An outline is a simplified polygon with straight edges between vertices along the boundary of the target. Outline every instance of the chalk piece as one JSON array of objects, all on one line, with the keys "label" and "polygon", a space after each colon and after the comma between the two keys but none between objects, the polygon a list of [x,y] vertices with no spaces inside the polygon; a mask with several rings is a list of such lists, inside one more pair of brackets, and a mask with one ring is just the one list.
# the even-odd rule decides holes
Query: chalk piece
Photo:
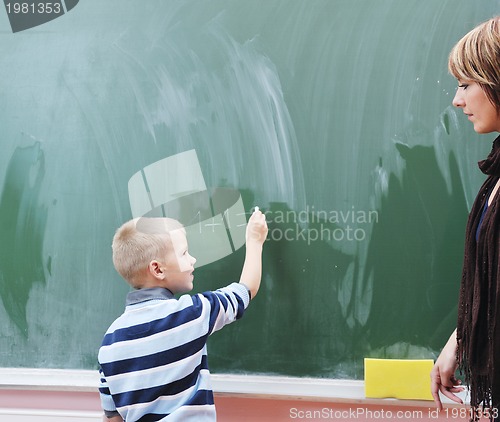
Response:
[{"label": "chalk piece", "polygon": [[433,367],[434,363],[432,359],[407,360],[393,359],[377,359],[365,358],[364,362],[365,366],[365,396],[368,398],[389,398],[421,400],[433,400],[430,389],[430,373]]},{"label": "chalk piece", "polygon": [[259,211],[259,207],[257,206],[254,207],[254,212]]}]

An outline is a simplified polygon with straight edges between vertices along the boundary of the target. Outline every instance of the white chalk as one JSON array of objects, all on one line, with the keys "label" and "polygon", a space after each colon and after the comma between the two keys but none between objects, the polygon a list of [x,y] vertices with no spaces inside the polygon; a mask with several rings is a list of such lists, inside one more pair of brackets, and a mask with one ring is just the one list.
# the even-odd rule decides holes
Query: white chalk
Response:
[{"label": "white chalk", "polygon": [[254,207],[254,212],[259,211],[259,207],[257,206]]}]

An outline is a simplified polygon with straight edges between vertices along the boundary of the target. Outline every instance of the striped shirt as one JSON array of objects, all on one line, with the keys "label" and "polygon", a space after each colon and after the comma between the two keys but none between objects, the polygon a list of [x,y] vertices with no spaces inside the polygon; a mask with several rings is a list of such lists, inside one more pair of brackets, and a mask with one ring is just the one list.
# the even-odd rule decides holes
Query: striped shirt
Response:
[{"label": "striped shirt", "polygon": [[136,290],[128,294],[125,312],[110,326],[105,335],[98,355],[101,377],[100,395],[103,408],[108,416],[120,414],[126,422],[179,421],[216,421],[216,416],[207,358],[206,343],[209,335],[242,316],[250,301],[249,292],[243,284],[234,283],[214,292],[207,292],[191,296],[186,294],[176,300],[168,289],[158,288]]}]

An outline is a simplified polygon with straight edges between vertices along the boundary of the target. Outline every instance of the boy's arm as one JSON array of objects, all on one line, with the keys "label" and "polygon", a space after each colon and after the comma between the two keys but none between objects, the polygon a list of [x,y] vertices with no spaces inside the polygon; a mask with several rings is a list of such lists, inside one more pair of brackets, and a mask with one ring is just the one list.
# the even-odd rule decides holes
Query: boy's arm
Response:
[{"label": "boy's arm", "polygon": [[246,252],[245,259],[240,279],[240,283],[244,284],[250,292],[252,300],[256,296],[260,286],[262,271],[262,254],[263,244],[267,236],[268,229],[264,214],[260,210],[256,209],[253,213],[248,222],[246,233]]},{"label": "boy's arm", "polygon": [[122,420],[121,416],[115,416],[111,418],[107,418],[106,415],[103,415],[103,422],[123,422],[123,418]]},{"label": "boy's arm", "polygon": [[110,393],[106,378],[101,367],[99,367],[100,381],[99,394],[101,401],[102,408],[105,409],[104,414],[102,420],[104,422],[123,422],[122,418],[117,411],[115,404]]}]

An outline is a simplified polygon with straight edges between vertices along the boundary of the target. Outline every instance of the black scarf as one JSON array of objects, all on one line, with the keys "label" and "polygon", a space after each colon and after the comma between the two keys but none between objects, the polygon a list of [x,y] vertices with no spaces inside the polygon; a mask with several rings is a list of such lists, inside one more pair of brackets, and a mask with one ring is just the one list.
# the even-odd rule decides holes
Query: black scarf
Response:
[{"label": "black scarf", "polygon": [[492,151],[486,159],[478,163],[481,171],[489,176],[482,186],[473,205],[467,224],[463,270],[459,297],[457,331],[458,350],[457,355],[459,366],[471,391],[471,407],[477,410],[482,403],[483,409],[493,409],[500,405],[500,308],[499,304],[500,296],[500,228],[499,195],[496,195],[485,214],[476,240],[477,229],[486,204],[492,191],[500,176],[500,135],[493,143]]}]

